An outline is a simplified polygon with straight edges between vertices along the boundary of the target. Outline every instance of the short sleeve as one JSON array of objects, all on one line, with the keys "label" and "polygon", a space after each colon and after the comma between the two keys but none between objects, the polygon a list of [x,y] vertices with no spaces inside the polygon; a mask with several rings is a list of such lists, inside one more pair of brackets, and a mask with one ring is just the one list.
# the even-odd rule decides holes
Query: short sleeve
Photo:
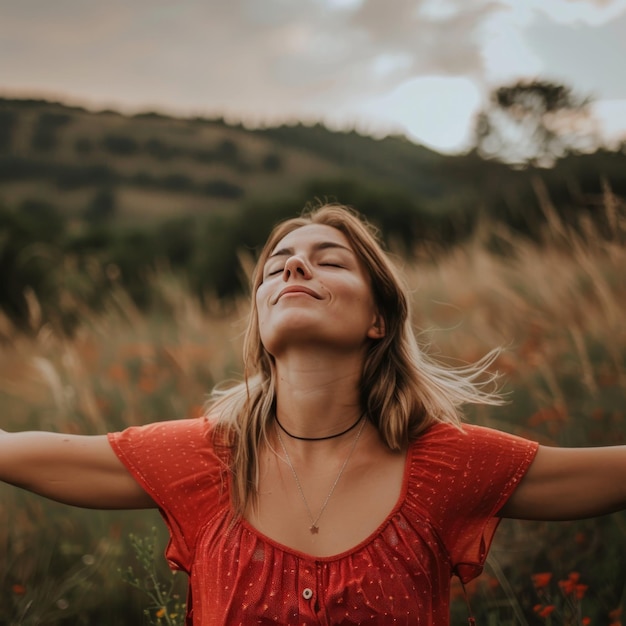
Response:
[{"label": "short sleeve", "polygon": [[166,551],[166,555],[172,567],[190,572],[197,538],[202,526],[223,510],[228,501],[225,482],[225,464],[213,448],[210,424],[205,418],[158,422],[145,426],[131,427],[123,431],[109,434],[108,438],[113,450],[135,479],[157,504],[170,532],[170,541]]},{"label": "short sleeve", "polygon": [[452,570],[464,583],[481,574],[494,534],[501,519],[496,514],[510,497],[532,463],[538,447],[537,443],[517,436],[488,428],[465,424],[461,429],[448,425],[438,425],[423,434],[424,442],[418,449],[417,471],[426,491],[425,497],[430,501],[429,515],[449,556]]}]

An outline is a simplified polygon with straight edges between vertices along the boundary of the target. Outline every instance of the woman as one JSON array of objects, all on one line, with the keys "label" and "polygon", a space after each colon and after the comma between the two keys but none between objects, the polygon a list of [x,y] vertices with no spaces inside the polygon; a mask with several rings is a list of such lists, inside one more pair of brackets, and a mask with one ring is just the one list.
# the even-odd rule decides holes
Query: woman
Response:
[{"label": "woman", "polygon": [[189,573],[188,623],[197,626],[220,624],[447,624],[450,577],[456,575],[466,582],[480,573],[494,532],[501,517],[556,520],[600,515],[626,507],[626,484],[612,478],[626,472],[626,448],[552,449],[504,433],[460,423],[460,408],[467,403],[500,403],[480,382],[494,355],[462,370],[448,370],[428,362],[418,350],[411,328],[406,291],[368,226],[344,207],[325,205],[301,218],[281,223],[269,237],[253,276],[253,301],[245,348],[245,382],[213,396],[208,419],[169,421],[95,437],[35,433],[3,434],[0,438],[0,479],[65,503],[96,508],[160,508],[172,536],[166,553],[171,566]]}]

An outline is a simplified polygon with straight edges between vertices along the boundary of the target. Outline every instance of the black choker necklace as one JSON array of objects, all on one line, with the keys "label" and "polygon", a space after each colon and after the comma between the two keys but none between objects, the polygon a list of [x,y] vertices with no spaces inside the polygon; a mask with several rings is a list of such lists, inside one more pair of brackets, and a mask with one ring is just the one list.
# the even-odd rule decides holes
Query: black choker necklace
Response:
[{"label": "black choker necklace", "polygon": [[346,429],[336,434],[324,437],[303,437],[294,435],[285,429],[283,425],[279,421],[277,416],[275,416],[275,420],[278,425],[283,432],[291,438],[304,441],[318,441],[327,440],[339,437],[346,434],[355,428],[360,423],[363,418],[365,414],[361,414],[357,421]]}]

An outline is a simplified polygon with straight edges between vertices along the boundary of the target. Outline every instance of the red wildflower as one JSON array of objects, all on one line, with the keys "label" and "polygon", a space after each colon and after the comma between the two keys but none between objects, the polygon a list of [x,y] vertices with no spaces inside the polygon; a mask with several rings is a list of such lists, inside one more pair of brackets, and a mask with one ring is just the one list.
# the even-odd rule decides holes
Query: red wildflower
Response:
[{"label": "red wildflower", "polygon": [[567,420],[567,411],[562,405],[556,404],[555,405],[541,408],[531,415],[527,422],[529,426],[534,427],[538,426],[544,423],[555,423],[562,422]]},{"label": "red wildflower", "polygon": [[556,608],[554,605],[547,605],[539,612],[539,616],[543,618],[545,618],[549,617]]},{"label": "red wildflower", "polygon": [[568,576],[568,580],[573,581],[571,582],[576,583],[578,582],[580,578],[580,574],[577,572],[570,572]]},{"label": "red wildflower", "polygon": [[552,578],[552,572],[545,572],[543,573],[537,573],[532,575],[532,580],[535,588],[540,589],[547,587],[550,582]]}]

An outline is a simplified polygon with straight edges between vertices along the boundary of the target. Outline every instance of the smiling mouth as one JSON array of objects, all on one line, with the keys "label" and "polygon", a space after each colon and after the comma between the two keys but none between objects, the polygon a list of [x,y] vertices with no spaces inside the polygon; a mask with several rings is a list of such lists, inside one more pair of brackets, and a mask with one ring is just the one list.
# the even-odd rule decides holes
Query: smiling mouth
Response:
[{"label": "smiling mouth", "polygon": [[302,295],[308,296],[318,300],[322,298],[315,292],[307,288],[301,287],[294,288],[292,287],[288,287],[280,292],[278,296],[275,301],[276,302],[285,296]]}]

